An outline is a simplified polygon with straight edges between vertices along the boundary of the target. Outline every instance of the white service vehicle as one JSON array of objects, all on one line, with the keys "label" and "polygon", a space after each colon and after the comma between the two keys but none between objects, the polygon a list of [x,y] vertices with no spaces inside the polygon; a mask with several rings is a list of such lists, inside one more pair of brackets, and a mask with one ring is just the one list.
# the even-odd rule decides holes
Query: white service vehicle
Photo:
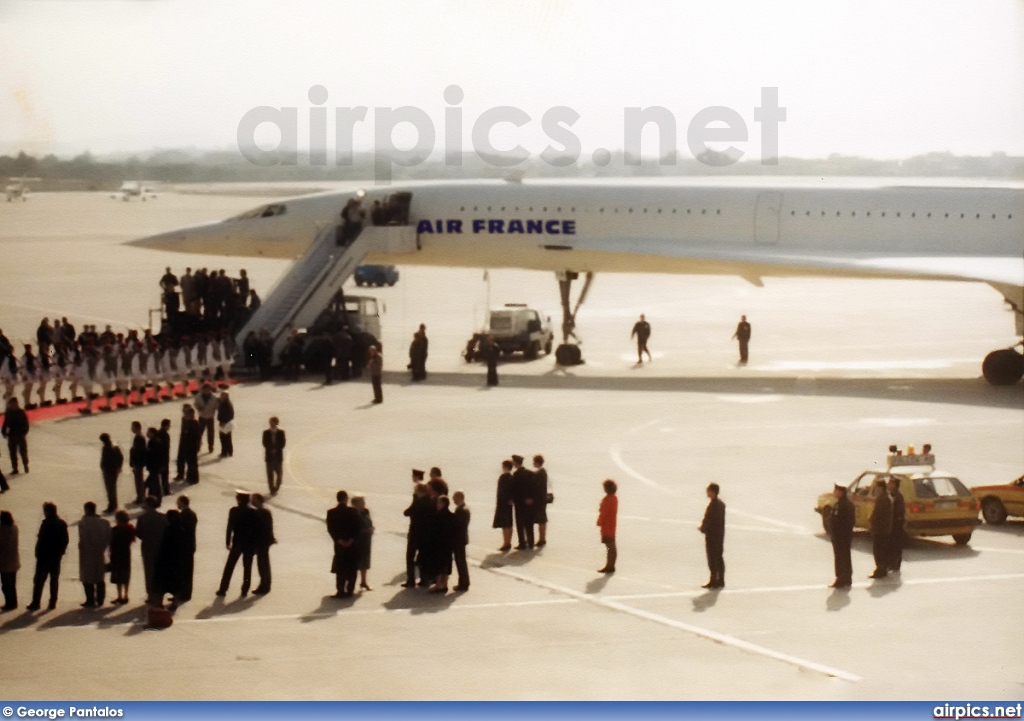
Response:
[{"label": "white service vehicle", "polygon": [[545,354],[552,353],[553,335],[549,317],[521,303],[508,303],[502,309],[490,310],[486,334],[492,336],[503,355],[521,351],[527,359],[537,358],[542,348]]}]

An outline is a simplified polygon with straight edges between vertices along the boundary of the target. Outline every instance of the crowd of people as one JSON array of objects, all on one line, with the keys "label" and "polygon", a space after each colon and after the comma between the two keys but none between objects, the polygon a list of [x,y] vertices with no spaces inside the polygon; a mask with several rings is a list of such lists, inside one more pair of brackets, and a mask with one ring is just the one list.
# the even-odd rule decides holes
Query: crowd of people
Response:
[{"label": "crowd of people", "polygon": [[193,272],[189,266],[179,278],[168,266],[159,283],[162,293],[162,303],[169,327],[168,332],[173,335],[185,335],[226,331],[232,334],[237,333],[253,313],[259,308],[261,301],[255,290],[251,288],[246,270],[241,268],[238,279],[228,276],[225,269],[210,271],[203,267]]},{"label": "crowd of people", "polygon": [[227,329],[190,336],[154,335],[147,329],[115,333],[109,324],[102,333],[93,325],[85,325],[80,333],[66,317],[52,324],[44,317],[36,331],[37,345],[25,343],[20,357],[9,339],[0,331],[0,384],[5,402],[17,396],[20,385],[24,410],[86,400],[82,413],[91,414],[98,399],[97,410],[108,411],[133,404],[154,403],[186,395],[186,388],[191,381],[215,381],[223,385],[230,381],[236,350],[233,336]]}]

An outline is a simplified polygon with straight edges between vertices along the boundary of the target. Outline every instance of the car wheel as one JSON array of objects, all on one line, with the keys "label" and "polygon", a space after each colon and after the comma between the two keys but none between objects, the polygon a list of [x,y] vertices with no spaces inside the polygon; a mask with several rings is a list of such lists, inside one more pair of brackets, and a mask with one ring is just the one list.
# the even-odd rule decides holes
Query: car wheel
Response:
[{"label": "car wheel", "polygon": [[544,347],[544,351],[546,355],[550,355],[552,353],[553,343],[553,339],[549,338],[546,343]]},{"label": "car wheel", "polygon": [[983,518],[987,524],[996,525],[1004,523],[1007,518],[1007,513],[1004,506],[998,498],[986,498],[982,503],[981,509]]},{"label": "car wheel", "polygon": [[967,533],[963,534],[954,534],[953,536],[954,540],[957,545],[967,545],[972,537],[972,533]]},{"label": "car wheel", "polygon": [[827,535],[831,535],[832,531],[832,525],[831,508],[827,506],[821,513],[823,529]]},{"label": "car wheel", "polygon": [[536,359],[539,355],[541,347],[539,341],[534,340],[530,342],[524,353],[525,357],[530,360]]},{"label": "car wheel", "polygon": [[363,281],[359,279],[356,279],[356,283],[357,287],[362,287],[363,285]]},{"label": "car wheel", "polygon": [[396,281],[390,281],[386,284],[390,287],[392,287],[394,286]]}]

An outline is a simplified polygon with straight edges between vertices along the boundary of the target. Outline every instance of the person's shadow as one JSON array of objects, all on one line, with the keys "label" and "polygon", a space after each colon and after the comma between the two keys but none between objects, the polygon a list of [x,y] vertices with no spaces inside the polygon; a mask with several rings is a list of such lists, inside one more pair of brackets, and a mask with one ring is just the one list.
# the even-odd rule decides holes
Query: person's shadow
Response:
[{"label": "person's shadow", "polygon": [[211,604],[196,614],[196,619],[205,620],[223,615],[241,612],[253,606],[258,597],[256,596],[250,596],[240,597],[231,601],[225,601],[224,597],[217,596]]},{"label": "person's shadow", "polygon": [[902,583],[900,579],[888,576],[883,579],[874,579],[870,586],[868,587],[868,591],[873,598],[881,598],[896,591],[901,587]]},{"label": "person's shadow", "polygon": [[338,598],[332,595],[324,595],[321,600],[320,606],[304,615],[299,618],[300,623],[308,623],[334,617],[341,611],[350,608],[354,605],[357,596],[342,598]]},{"label": "person's shadow", "polygon": [[851,603],[850,592],[850,588],[834,588],[826,600],[826,607],[828,612],[837,612],[847,606]]},{"label": "person's shadow", "polygon": [[593,579],[587,583],[584,592],[589,595],[599,594],[606,586],[612,574],[602,574],[598,577]]},{"label": "person's shadow", "polygon": [[694,612],[702,613],[716,604],[719,597],[719,589],[708,589],[702,594],[691,599]]},{"label": "person's shadow", "polygon": [[424,588],[417,591],[410,589],[403,589],[382,604],[384,608],[391,611],[402,610],[409,611],[413,614],[434,613],[446,610],[454,603],[459,595],[451,592],[440,594],[431,593]]}]

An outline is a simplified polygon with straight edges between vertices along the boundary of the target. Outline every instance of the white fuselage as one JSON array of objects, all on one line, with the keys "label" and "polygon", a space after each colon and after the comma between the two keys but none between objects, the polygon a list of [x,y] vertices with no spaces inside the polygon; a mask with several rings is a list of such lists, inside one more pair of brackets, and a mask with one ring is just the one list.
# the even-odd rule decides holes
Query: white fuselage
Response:
[{"label": "white fuselage", "polygon": [[[411,192],[410,223],[418,228],[418,251],[399,255],[372,253],[365,262],[379,263],[608,272],[724,273],[748,276],[806,274],[965,278],[1020,286],[1024,248],[1024,187],[937,187],[846,183],[834,185],[694,182],[653,179],[605,181],[442,181],[367,189],[363,207],[398,191]],[[135,244],[183,252],[290,258],[301,257],[320,228],[337,223],[340,211],[352,192],[334,192],[277,201],[276,214],[260,217],[259,213],[145,238]],[[985,272],[966,272],[958,258],[985,259]],[[903,260],[923,257],[933,261],[925,268]]]}]

